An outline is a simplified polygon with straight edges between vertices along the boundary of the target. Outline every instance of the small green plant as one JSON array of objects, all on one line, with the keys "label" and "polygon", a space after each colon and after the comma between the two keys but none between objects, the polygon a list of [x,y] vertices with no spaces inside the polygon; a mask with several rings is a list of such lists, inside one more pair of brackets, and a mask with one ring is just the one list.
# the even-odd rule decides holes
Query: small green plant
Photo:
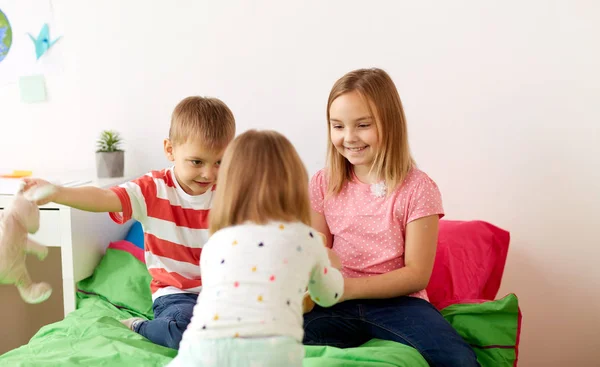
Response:
[{"label": "small green plant", "polygon": [[97,152],[115,152],[122,151],[121,149],[122,139],[119,133],[113,130],[105,130],[101,132],[101,133],[99,138],[96,143],[97,147]]}]

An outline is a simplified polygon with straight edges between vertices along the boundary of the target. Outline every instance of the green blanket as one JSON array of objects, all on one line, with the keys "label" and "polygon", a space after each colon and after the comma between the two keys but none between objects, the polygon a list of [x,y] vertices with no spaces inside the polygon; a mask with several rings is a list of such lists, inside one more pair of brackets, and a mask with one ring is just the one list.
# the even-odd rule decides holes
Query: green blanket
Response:
[{"label": "green blanket", "polygon": [[[144,265],[128,252],[109,248],[93,276],[79,283],[78,309],[59,322],[43,327],[26,345],[0,356],[0,366],[18,367],[23,366],[164,366],[176,355],[177,351],[156,345],[125,327],[117,320],[137,316],[152,317],[150,294],[148,288],[149,277]],[[442,314],[474,348],[482,366],[513,366],[516,359],[516,351],[519,322],[518,300],[514,295],[509,295],[501,300],[470,304],[455,304],[442,310]],[[357,348],[341,349],[330,347],[307,346],[304,367],[359,367],[428,366],[422,356],[414,348],[388,341],[373,340]]]},{"label": "green blanket", "polygon": [[[97,296],[81,295],[79,301],[79,308],[62,321],[43,327],[27,345],[7,353],[0,358],[0,365],[19,367],[32,366],[57,366],[164,366],[176,355],[177,351],[154,344],[123,326],[118,320],[132,316],[131,312],[119,309]],[[422,366],[428,365],[417,351],[411,348],[397,343],[375,340],[352,350],[323,347],[307,347],[307,357],[303,366],[317,367],[326,366],[363,366],[367,367]]]}]

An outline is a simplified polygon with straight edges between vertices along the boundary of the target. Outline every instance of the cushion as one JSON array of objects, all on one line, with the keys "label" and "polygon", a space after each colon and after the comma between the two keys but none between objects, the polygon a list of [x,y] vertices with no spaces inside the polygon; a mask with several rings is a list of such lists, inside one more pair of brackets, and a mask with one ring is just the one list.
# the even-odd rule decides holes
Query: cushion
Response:
[{"label": "cushion", "polygon": [[437,252],[433,270],[427,289],[430,302],[438,309],[467,300],[477,299],[484,300],[494,300],[499,289],[504,270],[510,239],[509,232],[483,221],[461,221],[441,220],[439,224],[439,231]]},{"label": "cushion", "polygon": [[443,316],[472,347],[476,354],[481,366],[516,366],[518,359],[518,350],[520,338],[522,316],[520,310],[517,297],[512,293],[496,301],[478,300],[465,300],[461,303],[456,303],[441,310]]},{"label": "cushion", "polygon": [[91,276],[78,283],[78,292],[100,296],[119,308],[124,308],[149,319],[153,318],[151,293],[150,286],[151,277],[144,263],[144,252],[134,244],[124,240],[111,243],[107,249],[105,254]]},{"label": "cushion", "polygon": [[133,244],[142,249],[144,249],[144,235],[142,226],[140,222],[136,221],[135,220],[133,224],[130,228],[126,236],[125,240]]}]

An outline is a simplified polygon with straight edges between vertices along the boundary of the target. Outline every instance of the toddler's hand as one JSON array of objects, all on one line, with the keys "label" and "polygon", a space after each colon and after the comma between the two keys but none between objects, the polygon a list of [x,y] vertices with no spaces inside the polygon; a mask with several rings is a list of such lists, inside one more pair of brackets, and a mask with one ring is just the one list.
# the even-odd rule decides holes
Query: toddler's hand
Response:
[{"label": "toddler's hand", "polygon": [[303,300],[302,307],[303,305],[303,314],[310,312],[314,307],[315,305],[314,301],[311,298],[309,293],[307,292],[304,297]]}]

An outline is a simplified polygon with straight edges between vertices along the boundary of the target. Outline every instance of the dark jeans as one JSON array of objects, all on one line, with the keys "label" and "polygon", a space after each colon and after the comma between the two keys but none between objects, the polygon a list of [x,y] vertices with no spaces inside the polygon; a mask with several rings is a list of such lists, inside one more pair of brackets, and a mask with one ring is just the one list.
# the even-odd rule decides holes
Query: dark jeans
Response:
[{"label": "dark jeans", "polygon": [[178,349],[183,334],[191,320],[198,295],[196,294],[182,293],[180,294],[172,294],[159,297],[153,302],[154,319],[152,320],[141,322],[134,327],[134,331],[145,337],[154,343],[174,349]]},{"label": "dark jeans", "polygon": [[346,301],[329,308],[324,308],[317,306],[309,313],[304,315],[304,322],[305,334],[303,344],[308,345],[327,345],[341,348],[356,347],[374,338],[398,342],[416,348],[431,366],[479,366],[475,353],[457,332],[429,302],[418,298],[405,296],[391,299],[365,300]]}]

